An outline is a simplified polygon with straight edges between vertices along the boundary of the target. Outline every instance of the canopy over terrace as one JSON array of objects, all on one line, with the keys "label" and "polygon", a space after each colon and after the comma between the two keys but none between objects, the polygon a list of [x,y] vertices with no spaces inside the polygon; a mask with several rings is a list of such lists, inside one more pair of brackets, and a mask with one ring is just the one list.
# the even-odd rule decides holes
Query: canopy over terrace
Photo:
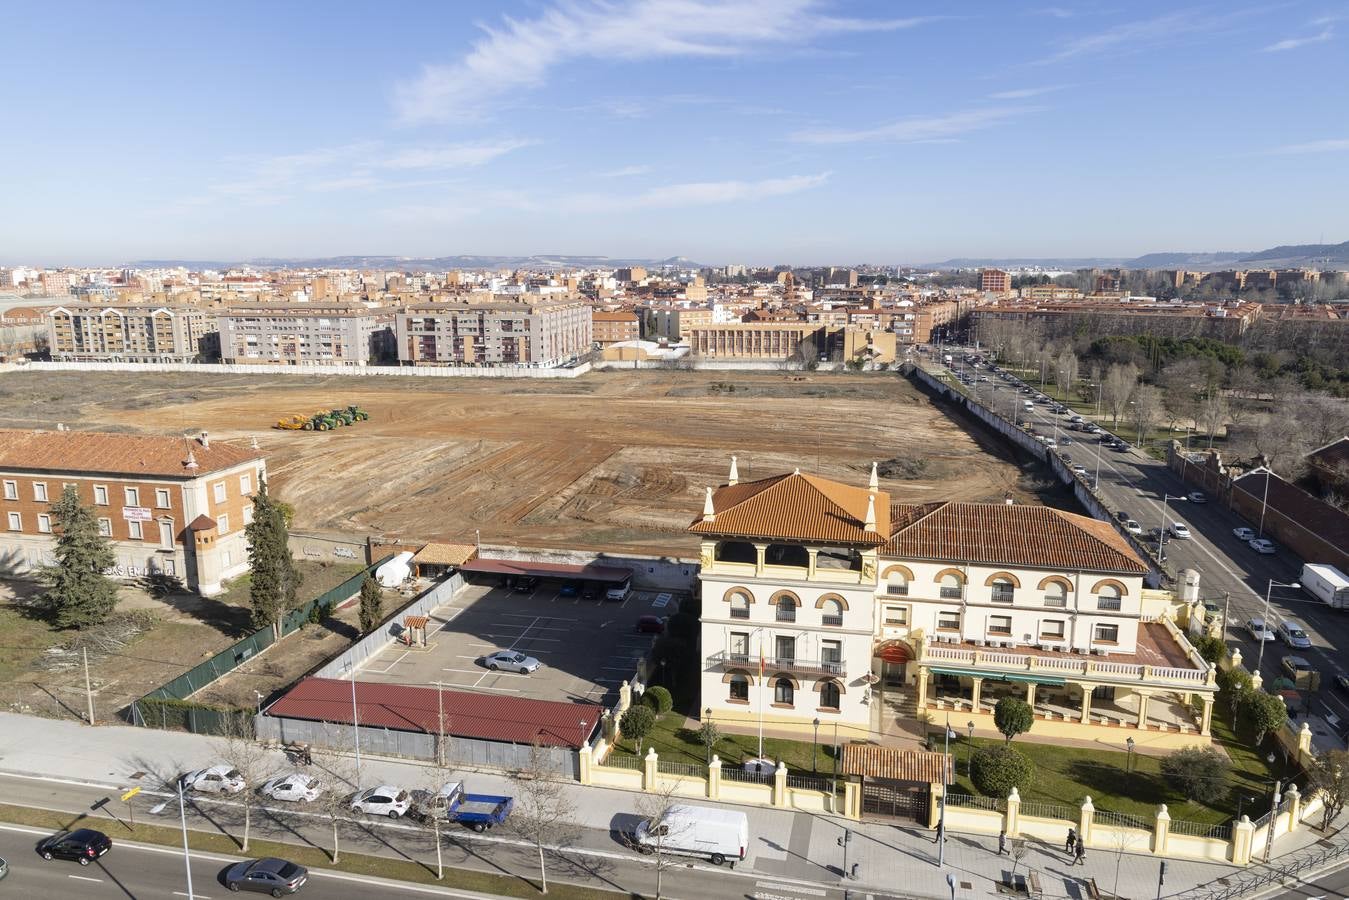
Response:
[{"label": "canopy over terrace", "polygon": [[479,558],[468,562],[459,568],[465,574],[482,574],[508,576],[532,576],[538,578],[571,579],[610,584],[619,584],[631,578],[632,572],[626,568],[602,566],[594,564],[580,565],[570,565],[514,560],[484,559]]}]

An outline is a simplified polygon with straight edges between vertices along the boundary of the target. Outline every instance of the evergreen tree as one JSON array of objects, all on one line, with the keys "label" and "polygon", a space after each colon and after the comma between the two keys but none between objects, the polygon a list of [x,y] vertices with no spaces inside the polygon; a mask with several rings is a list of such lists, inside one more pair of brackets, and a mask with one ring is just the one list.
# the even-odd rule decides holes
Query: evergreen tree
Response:
[{"label": "evergreen tree", "polygon": [[288,544],[288,531],[282,506],[268,496],[265,480],[260,480],[259,488],[253,499],[253,519],[246,528],[251,569],[250,600],[252,625],[256,628],[271,625],[276,637],[280,638],[280,621],[284,612],[296,606],[296,594],[303,577],[295,570]]},{"label": "evergreen tree", "polygon": [[106,538],[100,535],[96,519],[91,509],[82,505],[76,487],[67,484],[58,501],[50,507],[55,529],[60,533],[55,546],[56,565],[43,567],[39,575],[48,587],[40,601],[54,625],[60,628],[79,628],[102,623],[113,611],[117,602],[117,585],[103,573],[115,565],[115,556]]},{"label": "evergreen tree", "polygon": [[359,619],[362,633],[370,633],[377,627],[383,619],[382,598],[382,589],[376,580],[368,574],[362,584],[360,592]]}]

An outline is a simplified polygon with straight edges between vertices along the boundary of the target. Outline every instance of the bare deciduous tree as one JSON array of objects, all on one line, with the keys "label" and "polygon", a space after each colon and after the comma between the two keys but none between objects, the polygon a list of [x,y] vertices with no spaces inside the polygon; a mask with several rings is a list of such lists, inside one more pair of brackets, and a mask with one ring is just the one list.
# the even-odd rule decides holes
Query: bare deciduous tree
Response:
[{"label": "bare deciduous tree", "polygon": [[245,788],[235,796],[244,811],[244,827],[240,848],[246,853],[249,848],[252,813],[260,798],[259,788],[279,770],[271,751],[256,739],[252,719],[241,716],[231,716],[224,730],[222,752],[223,761],[239,772],[245,783]]},{"label": "bare deciduous tree", "polygon": [[579,826],[573,817],[574,806],[566,784],[549,764],[544,749],[536,745],[532,749],[527,766],[513,774],[515,801],[510,820],[511,829],[532,844],[537,852],[540,876],[540,892],[547,894],[547,850],[568,843],[579,834]]},{"label": "bare deciduous tree", "polygon": [[308,773],[320,780],[321,793],[311,807],[328,822],[332,831],[331,862],[339,862],[340,848],[340,828],[344,823],[352,821],[350,798],[359,789],[354,760],[344,754],[333,751],[328,747],[337,746],[334,739],[324,741],[325,747],[315,747],[312,752],[313,762]]},{"label": "bare deciduous tree", "polygon": [[1140,447],[1148,434],[1161,422],[1164,412],[1162,402],[1161,391],[1156,387],[1144,384],[1137,387],[1129,406],[1129,416],[1138,434],[1138,442]]},{"label": "bare deciduous tree", "polygon": [[1112,365],[1107,371],[1103,380],[1101,397],[1102,403],[1112,418],[1112,428],[1117,428],[1121,416],[1124,412],[1138,384],[1138,367],[1131,363]]},{"label": "bare deciduous tree", "polygon": [[655,900],[663,900],[663,872],[677,862],[667,851],[667,843],[674,835],[670,833],[668,822],[672,810],[679,805],[675,793],[678,782],[672,781],[664,786],[642,794],[637,804],[638,811],[647,825],[646,841],[634,844],[637,851],[653,857],[656,876]]}]

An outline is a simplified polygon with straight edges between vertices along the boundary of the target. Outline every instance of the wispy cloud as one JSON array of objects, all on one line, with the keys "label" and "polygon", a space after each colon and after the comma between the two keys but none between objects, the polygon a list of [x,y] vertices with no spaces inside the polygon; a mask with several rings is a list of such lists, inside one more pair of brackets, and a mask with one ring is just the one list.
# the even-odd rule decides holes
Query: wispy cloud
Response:
[{"label": "wispy cloud", "polygon": [[828,171],[811,175],[796,175],[770,179],[675,183],[652,188],[630,197],[578,195],[560,199],[559,205],[566,209],[590,212],[705,206],[770,198],[803,192],[824,184],[832,174]]},{"label": "wispy cloud", "polygon": [[949,140],[967,133],[991,127],[1022,114],[1033,112],[1037,108],[1012,106],[987,108],[930,117],[917,117],[905,119],[873,128],[856,130],[834,129],[823,129],[800,131],[791,136],[792,140],[803,143],[822,144],[835,144],[871,141],[887,141],[903,143],[931,142]]},{"label": "wispy cloud", "polygon": [[1016,89],[996,92],[989,95],[989,99],[1000,100],[1018,100],[1027,99],[1063,90],[1067,85],[1053,85],[1040,87]]},{"label": "wispy cloud", "polygon": [[1269,150],[1266,155],[1296,155],[1341,152],[1349,151],[1349,137],[1340,139],[1325,139],[1302,143],[1283,145]]},{"label": "wispy cloud", "polygon": [[1237,10],[1219,14],[1203,14],[1193,10],[1181,10],[1149,19],[1121,23],[1099,31],[1062,42],[1056,52],[1035,62],[1042,65],[1063,61],[1087,55],[1093,55],[1120,48],[1135,51],[1173,43],[1199,35],[1205,35],[1225,29],[1237,18],[1247,15],[1250,11]]},{"label": "wispy cloud", "polygon": [[611,178],[628,177],[646,174],[652,171],[652,167],[648,165],[630,165],[607,171],[596,173],[598,177]]},{"label": "wispy cloud", "polygon": [[1279,52],[1292,50],[1305,46],[1330,41],[1334,36],[1334,28],[1327,27],[1315,35],[1280,40],[1262,48],[1261,52]]},{"label": "wispy cloud", "polygon": [[500,27],[483,26],[484,34],[463,58],[451,64],[426,65],[417,77],[397,86],[395,102],[400,119],[411,124],[479,114],[484,106],[513,91],[541,86],[553,68],[581,58],[630,61],[669,57],[722,58],[746,55],[764,44],[802,43],[814,36],[895,30],[930,21],[924,18],[864,19],[827,15],[819,11],[819,0],[634,0],[622,3],[590,1],[556,5],[532,20],[505,18]]},{"label": "wispy cloud", "polygon": [[535,142],[527,140],[515,139],[488,143],[469,143],[409,148],[401,151],[382,161],[382,167],[393,169],[446,169],[478,167],[516,150],[529,146]]}]

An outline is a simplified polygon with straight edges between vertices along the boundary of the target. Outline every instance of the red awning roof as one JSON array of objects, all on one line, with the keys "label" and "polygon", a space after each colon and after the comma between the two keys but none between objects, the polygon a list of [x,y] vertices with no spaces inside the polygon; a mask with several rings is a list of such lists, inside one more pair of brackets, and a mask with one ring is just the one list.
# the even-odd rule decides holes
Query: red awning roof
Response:
[{"label": "red awning roof", "polygon": [[[511,743],[578,748],[597,725],[603,709],[598,704],[557,702],[400,685],[357,682],[356,687],[356,708],[361,726],[438,734],[438,692],[445,716],[445,735]],[[352,687],[349,681],[308,677],[264,711],[266,715],[348,725],[352,725]]]},{"label": "red awning roof", "polygon": [[581,566],[522,561],[489,559],[478,558],[459,566],[460,571],[473,574],[526,575],[542,578],[571,578],[597,582],[619,583],[631,577],[631,569],[601,566],[592,564]]}]

